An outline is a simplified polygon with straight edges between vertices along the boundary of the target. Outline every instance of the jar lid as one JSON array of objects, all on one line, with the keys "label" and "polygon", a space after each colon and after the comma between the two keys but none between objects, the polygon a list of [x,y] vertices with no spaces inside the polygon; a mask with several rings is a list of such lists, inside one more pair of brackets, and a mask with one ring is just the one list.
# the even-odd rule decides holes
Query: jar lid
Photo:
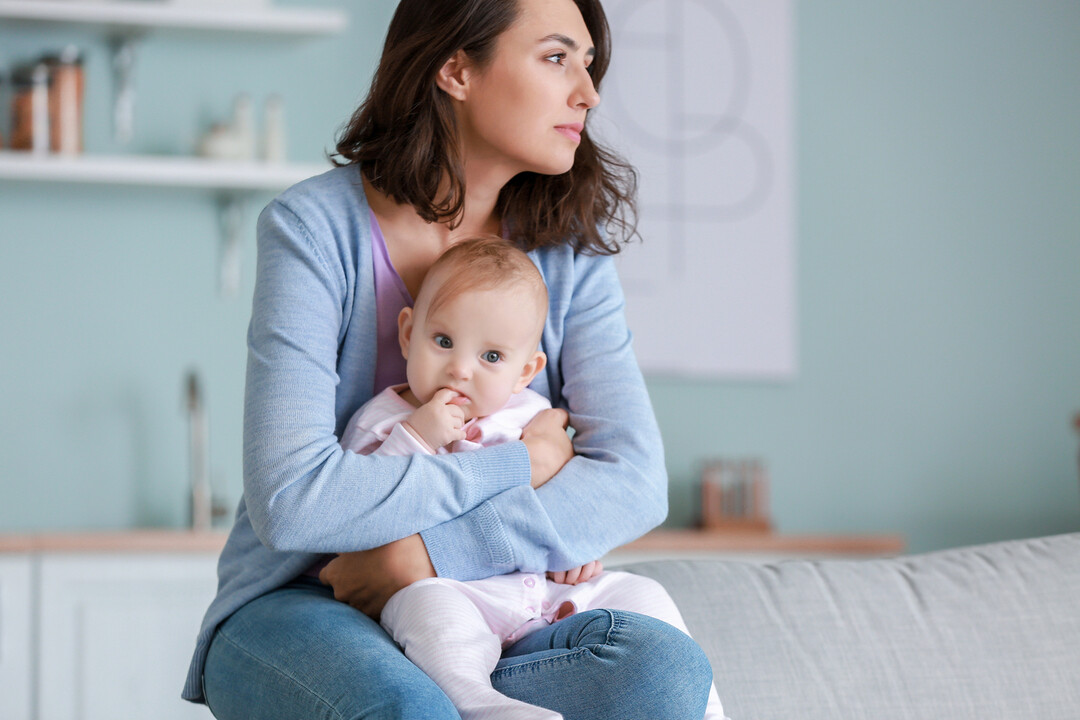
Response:
[{"label": "jar lid", "polygon": [[51,83],[51,74],[49,70],[49,66],[43,62],[38,62],[14,67],[11,79],[13,85],[18,87],[31,86],[38,84],[43,84],[47,85]]},{"label": "jar lid", "polygon": [[63,64],[64,65],[78,65],[82,63],[83,57],[82,51],[76,45],[68,45],[64,49],[57,53],[50,53],[42,56],[40,61],[51,65]]}]

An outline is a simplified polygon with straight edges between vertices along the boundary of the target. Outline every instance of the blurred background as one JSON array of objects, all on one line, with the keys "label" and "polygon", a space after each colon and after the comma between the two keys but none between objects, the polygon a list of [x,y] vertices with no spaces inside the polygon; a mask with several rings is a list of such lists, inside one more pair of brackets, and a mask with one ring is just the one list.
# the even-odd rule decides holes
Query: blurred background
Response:
[{"label": "blurred background", "polygon": [[[1074,0],[814,0],[794,4],[794,112],[797,370],[789,379],[771,381],[649,376],[649,387],[665,439],[674,528],[696,523],[702,464],[716,457],[759,457],[770,470],[772,523],[784,533],[901,533],[914,551],[1080,529],[1080,488],[1073,417],[1080,408],[1080,9]],[[187,373],[196,372],[208,423],[208,472],[215,496],[232,510],[241,492],[241,429],[246,330],[254,275],[254,221],[274,191],[246,192],[239,207],[239,284],[231,295],[221,288],[222,222],[219,193],[202,189],[36,181],[0,178],[0,532],[186,526],[190,515]],[[246,33],[150,32],[136,41],[132,81],[136,93],[131,142],[113,137],[114,69],[107,35],[98,29],[17,22],[0,17],[0,135],[10,141],[14,70],[39,56],[75,44],[83,58],[85,153],[97,155],[191,155],[214,124],[231,120],[237,95],[245,92],[261,127],[268,97],[280,96],[287,160],[319,165],[367,87],[393,7],[393,0],[279,0],[276,7],[338,7],[349,17],[342,32],[290,39]]]}]

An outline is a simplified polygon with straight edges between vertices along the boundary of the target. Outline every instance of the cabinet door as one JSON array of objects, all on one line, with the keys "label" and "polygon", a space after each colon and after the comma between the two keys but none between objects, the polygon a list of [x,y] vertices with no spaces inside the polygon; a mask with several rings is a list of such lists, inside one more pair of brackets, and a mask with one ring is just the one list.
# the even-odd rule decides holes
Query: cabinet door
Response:
[{"label": "cabinet door", "polygon": [[83,555],[45,555],[41,561],[41,596],[38,706],[41,720],[189,719],[208,720],[211,716],[205,706],[196,706],[179,699],[201,618],[216,590],[216,557],[208,555],[149,554]]},{"label": "cabinet door", "polygon": [[31,643],[32,631],[32,558],[24,555],[0,555],[0,718],[15,720],[30,720],[32,709],[32,682],[33,652]]}]

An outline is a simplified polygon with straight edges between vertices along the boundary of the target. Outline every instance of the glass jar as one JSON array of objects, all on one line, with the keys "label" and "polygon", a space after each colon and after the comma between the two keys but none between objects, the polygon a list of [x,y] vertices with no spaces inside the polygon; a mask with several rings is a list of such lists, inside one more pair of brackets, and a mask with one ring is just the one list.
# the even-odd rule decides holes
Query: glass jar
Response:
[{"label": "glass jar", "polygon": [[79,154],[83,149],[83,113],[84,79],[81,55],[77,48],[70,46],[58,54],[44,56],[35,62],[16,67],[12,75],[11,130],[10,145],[11,149],[45,153]]},{"label": "glass jar", "polygon": [[48,153],[50,141],[49,112],[49,102],[50,74],[48,65],[42,62],[37,62],[32,64],[16,67],[12,76],[12,118],[10,146],[15,150],[25,150],[41,153]]}]

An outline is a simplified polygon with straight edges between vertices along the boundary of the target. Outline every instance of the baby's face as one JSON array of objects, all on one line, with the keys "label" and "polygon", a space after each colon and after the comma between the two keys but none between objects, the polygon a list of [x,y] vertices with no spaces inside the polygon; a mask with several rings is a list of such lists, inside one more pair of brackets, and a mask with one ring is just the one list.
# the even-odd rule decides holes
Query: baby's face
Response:
[{"label": "baby's face", "polygon": [[444,302],[433,312],[419,304],[414,312],[407,340],[407,375],[410,388],[421,403],[427,403],[438,389],[447,388],[459,393],[467,420],[488,415],[502,408],[513,394],[523,389],[531,378],[523,376],[527,365],[536,356],[539,326],[537,300],[527,288],[513,287],[506,289],[478,290],[464,292]]}]

